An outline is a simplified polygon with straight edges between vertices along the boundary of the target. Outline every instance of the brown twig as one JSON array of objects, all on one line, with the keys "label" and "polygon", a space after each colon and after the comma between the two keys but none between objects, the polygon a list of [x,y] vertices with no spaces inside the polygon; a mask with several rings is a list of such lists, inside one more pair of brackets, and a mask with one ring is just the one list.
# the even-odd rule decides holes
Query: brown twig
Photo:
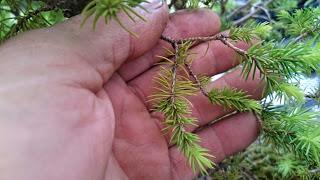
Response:
[{"label": "brown twig", "polygon": [[[161,39],[170,43],[171,44],[175,43],[182,44],[182,43],[190,41],[195,43],[199,43],[206,42],[214,40],[219,40],[219,37],[217,37],[222,35],[219,35],[210,36],[202,37],[195,37],[179,39],[174,39],[170,37],[162,35],[161,38]],[[226,37],[228,36],[224,36],[224,35],[222,36]]]},{"label": "brown twig", "polygon": [[175,50],[175,59],[174,64],[172,68],[172,75],[171,90],[171,99],[173,104],[175,101],[175,94],[176,96],[175,89],[177,77],[177,73],[178,63],[177,59],[180,57],[178,57],[179,55],[178,53],[179,49],[179,45],[176,43],[172,44],[172,45]]},{"label": "brown twig", "polygon": [[232,44],[231,42],[227,41],[227,38],[223,36],[219,36],[221,37],[218,37],[218,41],[219,40],[227,46],[234,50],[241,55],[246,56],[248,55],[247,51],[241,49]]},{"label": "brown twig", "polygon": [[209,95],[208,94],[202,85],[199,79],[195,73],[193,71],[190,64],[186,62],[184,63],[186,64],[184,64],[186,68],[189,73],[189,75],[193,78],[196,83],[196,84],[202,93],[204,95],[209,98]]},{"label": "brown twig", "polygon": [[[178,49],[180,44],[187,42],[199,43],[206,42],[214,40],[218,40],[220,41],[227,46],[235,51],[239,54],[243,56],[248,56],[248,52],[237,47],[230,42],[228,41],[228,37],[223,34],[222,34],[217,35],[204,37],[196,37],[180,39],[175,39],[163,35],[162,34],[161,39],[171,44],[174,49],[175,49],[176,53],[176,55],[175,60],[177,60],[177,55]],[[205,90],[196,74],[192,71],[191,65],[186,62],[185,61],[185,66],[190,75],[194,80],[196,84],[204,96],[209,97],[208,93]],[[172,88],[174,88],[176,75],[177,62],[175,61],[175,65],[174,65],[172,70],[173,74]],[[171,93],[174,94],[174,92]]]},{"label": "brown twig", "polygon": [[210,36],[202,37],[196,37],[180,39],[174,39],[170,37],[164,36],[162,34],[161,39],[171,44],[178,43],[176,44],[181,44],[190,41],[194,43],[201,43],[215,40],[219,40],[220,41],[229,47],[236,51],[240,54],[243,55],[247,55],[247,52],[237,47],[230,42],[228,41],[229,37],[223,34],[219,34],[219,35]]}]

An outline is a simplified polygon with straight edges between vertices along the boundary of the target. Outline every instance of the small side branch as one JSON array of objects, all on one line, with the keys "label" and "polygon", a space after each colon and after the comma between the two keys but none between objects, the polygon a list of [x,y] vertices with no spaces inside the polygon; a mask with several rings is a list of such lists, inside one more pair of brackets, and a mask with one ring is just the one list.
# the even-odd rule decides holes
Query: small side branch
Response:
[{"label": "small side branch", "polygon": [[189,73],[189,74],[194,80],[196,84],[200,90],[203,95],[209,98],[209,95],[208,94],[202,85],[199,79],[195,73],[193,71],[191,67],[191,65],[186,62],[185,61],[185,66],[187,70]]},{"label": "small side branch", "polygon": [[7,37],[3,39],[6,39],[12,36],[13,35],[17,34],[21,29],[22,27],[27,21],[43,12],[50,11],[56,8],[52,7],[53,6],[46,6],[41,8],[40,8],[33,11],[31,11],[24,16],[20,17],[18,17],[17,24],[14,25],[14,26],[11,30],[6,36]]},{"label": "small side branch", "polygon": [[252,0],[248,0],[245,4],[239,7],[230,13],[227,17],[227,19],[230,19],[244,9],[250,5],[251,5],[252,1],[251,3]]},{"label": "small side branch", "polygon": [[219,36],[218,39],[219,40],[227,46],[235,51],[241,55],[246,56],[248,55],[247,51],[241,49],[232,44],[231,42],[227,41],[227,38],[223,36]]},{"label": "small side branch", "polygon": [[233,25],[237,26],[243,23],[249,19],[254,15],[264,10],[264,6],[265,7],[269,4],[273,2],[273,0],[269,0],[262,3],[262,2],[255,5],[254,4],[251,10],[248,14],[244,16],[240,19],[237,20],[233,22]]},{"label": "small side branch", "polygon": [[178,45],[189,41],[195,43],[195,44],[200,43],[216,40],[218,40],[225,44],[226,45],[240,54],[245,56],[249,54],[245,51],[237,47],[230,42],[228,41],[229,37],[223,34],[219,34],[219,35],[203,37],[194,37],[190,38],[178,39],[176,40],[170,37],[164,36],[162,34],[161,39],[163,40],[171,44],[171,45],[178,44]]},{"label": "small side branch", "polygon": [[177,70],[178,64],[177,59],[179,55],[178,53],[179,49],[179,45],[176,43],[172,44],[172,45],[175,50],[175,59],[172,69],[172,76],[171,91],[171,95],[172,103],[175,103],[175,90],[177,75]]},{"label": "small side branch", "polygon": [[[163,35],[162,34],[161,39],[171,44],[171,46],[175,49],[176,55],[175,59],[175,63],[172,69],[173,76],[172,83],[172,93],[174,96],[174,90],[176,74],[177,64],[176,60],[178,59],[177,54],[179,46],[180,45],[186,42],[191,42],[195,44],[200,43],[206,42],[214,40],[218,40],[220,41],[227,46],[235,51],[239,54],[243,56],[248,56],[248,52],[237,47],[230,42],[228,40],[229,37],[222,34],[218,35],[203,37],[196,37],[181,39],[175,39]],[[199,79],[196,74],[192,71],[191,65],[186,62],[185,61],[184,65],[189,74],[194,80],[199,89],[202,93],[204,96],[209,97],[209,96],[205,89],[202,85]]]}]

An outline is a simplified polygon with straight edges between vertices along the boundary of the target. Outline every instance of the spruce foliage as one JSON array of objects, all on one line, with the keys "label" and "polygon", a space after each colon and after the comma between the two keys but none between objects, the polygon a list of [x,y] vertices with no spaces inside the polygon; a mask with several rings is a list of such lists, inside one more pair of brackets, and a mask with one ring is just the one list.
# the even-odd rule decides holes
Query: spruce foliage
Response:
[{"label": "spruce foliage", "polygon": [[86,22],[89,17],[94,16],[93,24],[93,28],[95,28],[98,21],[100,17],[104,18],[106,25],[111,20],[115,20],[121,27],[130,33],[135,36],[137,36],[134,32],[130,31],[121,21],[118,17],[118,13],[121,11],[125,13],[133,22],[137,22],[136,21],[134,17],[135,16],[139,18],[144,21],[145,21],[144,17],[142,16],[133,9],[133,7],[139,7],[146,11],[147,11],[144,7],[139,4],[148,2],[145,0],[93,0],[84,8],[83,13],[82,13],[84,17],[83,21],[81,25],[82,25]]},{"label": "spruce foliage", "polygon": [[[306,99],[313,99],[319,102],[320,86],[311,93],[305,94],[298,86],[301,77],[319,72],[320,56],[320,10],[316,1],[310,0],[305,2],[288,0],[250,0],[243,4],[239,4],[233,0],[172,0],[167,2],[171,11],[182,9],[193,9],[201,7],[206,7],[219,12],[222,20],[223,28],[229,29],[229,33],[204,37],[193,37],[185,39],[173,39],[169,37],[162,36],[162,40],[168,42],[173,47],[174,51],[167,50],[167,55],[160,64],[165,66],[155,78],[156,83],[155,92],[150,98],[154,106],[154,110],[165,114],[165,131],[171,135],[170,143],[176,145],[186,158],[191,168],[196,172],[206,173],[209,168],[218,170],[213,176],[217,179],[224,177],[239,179],[256,179],[260,178],[269,179],[314,179],[319,178],[318,170],[320,166],[320,132],[319,113],[303,107]],[[227,167],[215,166],[213,162],[214,158],[207,149],[201,147],[201,139],[194,133],[188,131],[187,126],[197,126],[197,119],[191,116],[191,104],[187,98],[200,93],[207,97],[209,102],[223,107],[227,110],[242,112],[246,111],[253,112],[261,122],[262,128],[262,134],[259,138],[260,144],[255,144],[246,151],[226,160]],[[210,41],[219,41],[236,52],[241,59],[242,77],[246,80],[259,78],[264,86],[264,98],[261,102],[254,100],[242,90],[227,87],[216,89],[207,90],[206,86],[210,81],[210,77],[196,75],[192,70],[193,54],[189,54],[189,49],[199,43],[204,43]],[[25,0],[21,1],[9,0],[0,0],[0,43],[22,32],[37,28],[48,27],[64,20],[64,9],[57,4],[53,5],[45,2]],[[119,19],[119,13],[125,14],[131,22],[146,21],[134,8],[140,8],[147,11],[140,3],[148,3],[148,0],[90,0],[82,10],[83,20],[81,25],[85,25],[89,17],[93,18],[92,26],[95,28],[99,19],[103,18],[105,22],[115,21],[125,30],[134,36],[140,36],[130,30],[128,26]],[[239,41],[243,41],[252,45],[248,50],[237,48],[234,44]],[[280,100],[281,105],[274,103]]]}]

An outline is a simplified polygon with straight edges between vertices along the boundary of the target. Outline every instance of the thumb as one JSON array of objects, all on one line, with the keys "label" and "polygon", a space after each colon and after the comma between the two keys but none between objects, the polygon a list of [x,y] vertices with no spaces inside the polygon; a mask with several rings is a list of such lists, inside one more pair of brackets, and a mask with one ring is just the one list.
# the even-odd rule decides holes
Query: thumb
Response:
[{"label": "thumb", "polygon": [[141,4],[149,11],[147,12],[139,8],[134,9],[147,20],[145,22],[139,19],[135,22],[129,19],[127,15],[119,12],[118,17],[123,24],[131,31],[137,34],[138,38],[133,36],[122,28],[116,21],[110,21],[107,25],[102,17],[98,22],[94,31],[92,27],[93,23],[93,18],[89,19],[84,26],[85,27],[79,28],[79,27],[84,17],[80,16],[80,15],[56,27],[65,34],[61,37],[68,37],[66,44],[73,43],[69,46],[75,51],[83,57],[88,57],[85,59],[96,68],[103,75],[103,79],[107,81],[120,65],[126,61],[140,56],[150,49],[156,44],[165,28],[168,17],[167,6],[160,0],[149,0],[148,3]]},{"label": "thumb", "polygon": [[3,44],[0,48],[0,53],[3,59],[8,59],[8,67],[0,66],[1,73],[9,69],[15,69],[15,74],[8,70],[7,77],[3,76],[7,73],[2,73],[2,78],[11,79],[11,76],[25,78],[25,72],[31,72],[38,75],[52,76],[61,80],[65,80],[79,83],[90,89],[100,88],[125,61],[132,59],[141,55],[152,48],[156,44],[166,25],[168,18],[168,11],[166,5],[160,0],[147,0],[151,3],[143,3],[142,5],[148,12],[136,7],[137,12],[146,19],[146,23],[140,20],[133,22],[123,13],[119,13],[118,17],[124,25],[139,36],[138,38],[132,36],[126,31],[115,21],[110,21],[107,25],[102,17],[98,22],[95,30],[92,29],[93,22],[92,18],[88,20],[84,27],[80,28],[83,17],[80,15],[65,21],[65,22],[50,28],[30,31],[8,41]]}]

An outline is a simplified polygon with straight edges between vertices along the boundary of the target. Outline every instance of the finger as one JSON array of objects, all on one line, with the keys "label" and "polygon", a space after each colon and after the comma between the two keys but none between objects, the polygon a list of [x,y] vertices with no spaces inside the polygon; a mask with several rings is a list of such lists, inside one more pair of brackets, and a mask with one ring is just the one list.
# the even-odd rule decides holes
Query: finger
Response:
[{"label": "finger", "polygon": [[[89,87],[93,89],[101,89],[102,86],[119,66],[130,57],[131,58],[139,57],[156,44],[166,25],[168,18],[168,12],[166,7],[161,0],[154,0],[149,3],[142,4],[150,12],[146,12],[137,7],[136,10],[147,20],[146,22],[138,21],[134,23],[123,13],[118,14],[120,20],[132,31],[141,36],[135,38],[126,31],[115,21],[110,21],[107,25],[101,17],[94,31],[92,27],[93,22],[92,18],[81,28],[79,27],[84,17],[77,16],[63,23],[48,29],[37,30],[26,33],[17,38],[19,41],[12,40],[4,45],[7,51],[3,54],[10,56],[12,51],[19,49],[19,53],[23,58],[25,55],[32,56],[28,59],[35,59],[34,61],[42,60],[41,63],[45,63],[46,67],[49,66],[68,68],[68,70],[63,69],[63,73],[57,73],[61,76],[66,76],[74,82],[76,82],[82,86]],[[33,53],[37,47],[37,53]],[[92,67],[90,72],[88,65]],[[33,55],[37,58],[32,58]],[[9,47],[11,52],[8,49]]]},{"label": "finger", "polygon": [[[179,11],[170,15],[168,23],[166,28],[163,34],[172,38],[177,39],[192,37],[204,36],[208,36],[213,35],[219,32],[220,26],[220,21],[218,15],[212,11],[207,9],[201,9],[195,11],[185,10]],[[132,61],[128,61],[122,65],[118,72],[125,81],[129,81],[145,71],[161,60],[161,59],[156,56],[166,56],[164,48],[171,49],[171,46],[167,43],[161,40],[159,40],[157,44],[148,52],[140,57]]]},{"label": "finger", "polygon": [[[249,145],[256,139],[259,133],[259,124],[256,118],[253,114],[249,113],[240,113],[222,121],[218,122],[213,125],[208,127],[197,133],[200,137],[201,141],[201,146],[208,149],[213,156],[216,156],[212,160],[216,163],[220,162],[227,157],[245,149]],[[195,176],[187,162],[185,157],[181,153],[178,148],[174,146],[169,150],[171,161],[171,166],[173,169],[175,179],[191,179]]]},{"label": "finger", "polygon": [[[191,49],[191,53],[195,53],[194,61],[192,63],[192,69],[195,74],[205,74],[211,76],[224,72],[229,69],[239,64],[240,58],[236,52],[223,44],[219,41],[212,41],[209,45],[209,49],[206,43],[199,45]],[[154,87],[156,86],[154,79],[160,72],[160,66],[156,66],[144,73],[139,76],[128,83],[138,94],[150,109],[152,104],[148,101],[149,98],[155,91]],[[240,48],[246,49],[249,46],[242,42],[235,44]]]}]

